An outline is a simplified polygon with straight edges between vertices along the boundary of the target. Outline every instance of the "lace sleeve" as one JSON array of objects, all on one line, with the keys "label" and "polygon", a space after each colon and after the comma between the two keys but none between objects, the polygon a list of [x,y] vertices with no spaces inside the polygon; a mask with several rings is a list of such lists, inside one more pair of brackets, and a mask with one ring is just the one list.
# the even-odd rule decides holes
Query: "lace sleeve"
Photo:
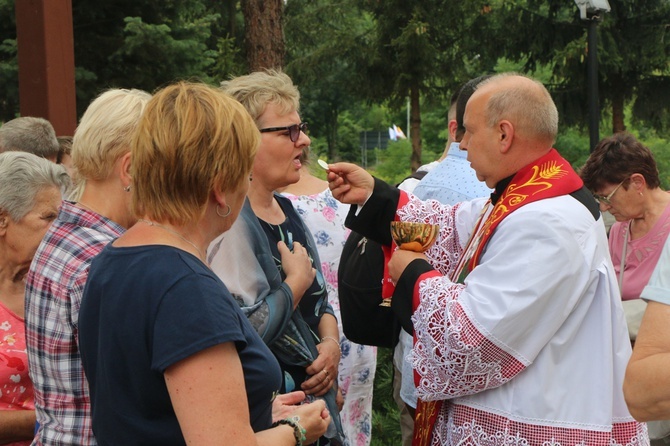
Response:
[{"label": "lace sleeve", "polygon": [[425,401],[447,399],[472,394],[502,385],[524,369],[525,365],[487,339],[470,319],[457,299],[466,286],[459,284],[454,284],[444,277],[434,277],[421,282],[419,289],[421,303],[414,314],[413,318],[416,340],[411,356],[413,367],[420,377],[417,386],[417,395]]},{"label": "lace sleeve", "polygon": [[[426,252],[429,262],[442,276],[423,280],[419,285],[420,304],[412,317],[417,338],[412,355],[413,366],[420,377],[417,388],[419,397],[427,401],[445,399],[471,394],[502,385],[524,369],[525,365],[487,339],[468,316],[458,298],[466,286],[451,281],[460,258],[463,253],[462,241],[456,228],[461,204],[453,206],[445,205],[433,200],[421,201],[410,195],[409,201],[397,213],[402,220],[422,221],[440,225],[440,233],[437,240]],[[465,206],[465,211],[474,216],[480,212],[481,206]]]},{"label": "lace sleeve", "polygon": [[455,228],[456,216],[460,205],[445,205],[435,200],[422,201],[409,193],[409,202],[396,212],[402,221],[416,221],[440,225],[440,232],[437,239],[425,253],[433,267],[443,275],[450,277],[462,253],[461,243],[458,232]]}]

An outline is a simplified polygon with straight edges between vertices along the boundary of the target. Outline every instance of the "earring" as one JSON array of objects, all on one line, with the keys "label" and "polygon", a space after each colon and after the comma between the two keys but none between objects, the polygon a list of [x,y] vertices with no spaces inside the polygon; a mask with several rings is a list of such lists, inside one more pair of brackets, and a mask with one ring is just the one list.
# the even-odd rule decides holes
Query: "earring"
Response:
[{"label": "earring", "polygon": [[225,214],[221,214],[220,212],[220,208],[217,204],[216,211],[217,215],[223,218],[228,217],[231,213],[231,208],[229,205],[225,205],[227,206],[227,210]]},{"label": "earring", "polygon": [[125,187],[122,189],[126,192],[130,192],[131,188],[131,185],[129,185]]}]

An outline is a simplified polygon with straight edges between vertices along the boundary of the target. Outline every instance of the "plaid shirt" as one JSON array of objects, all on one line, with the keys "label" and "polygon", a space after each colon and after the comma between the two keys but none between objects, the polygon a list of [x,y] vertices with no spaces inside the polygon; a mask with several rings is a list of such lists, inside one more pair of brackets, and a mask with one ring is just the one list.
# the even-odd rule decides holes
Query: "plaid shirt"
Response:
[{"label": "plaid shirt", "polygon": [[47,232],[36,253],[26,280],[26,303],[25,312],[26,334],[30,376],[34,386],[37,421],[40,427],[32,444],[53,446],[64,445],[97,445],[91,429],[90,404],[88,386],[81,363],[77,335],[78,316],[81,300],[91,261],[106,245],[125,231],[121,226],[102,216],[82,209],[67,201],[63,201],[58,217]]}]

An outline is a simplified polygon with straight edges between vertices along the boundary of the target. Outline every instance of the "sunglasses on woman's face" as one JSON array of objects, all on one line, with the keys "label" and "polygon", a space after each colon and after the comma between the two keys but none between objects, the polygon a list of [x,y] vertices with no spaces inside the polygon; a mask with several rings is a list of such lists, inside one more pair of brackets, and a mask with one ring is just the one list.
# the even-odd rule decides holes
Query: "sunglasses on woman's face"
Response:
[{"label": "sunglasses on woman's face", "polygon": [[275,127],[260,129],[261,134],[262,133],[280,131],[288,131],[290,140],[294,143],[298,140],[301,132],[306,133],[308,124],[305,122],[298,124],[294,124],[289,126]]}]

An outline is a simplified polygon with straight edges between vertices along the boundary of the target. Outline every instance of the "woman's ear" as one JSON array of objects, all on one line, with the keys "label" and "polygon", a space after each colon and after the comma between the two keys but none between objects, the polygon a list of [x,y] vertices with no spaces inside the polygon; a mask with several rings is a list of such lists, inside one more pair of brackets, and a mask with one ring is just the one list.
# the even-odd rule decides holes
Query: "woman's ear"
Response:
[{"label": "woman's ear", "polygon": [[220,187],[216,186],[215,186],[211,192],[213,201],[220,207],[225,208],[227,204],[226,198],[226,194]]},{"label": "woman's ear", "polygon": [[9,222],[9,216],[5,211],[1,210],[0,211],[0,236],[4,236]]},{"label": "woman's ear", "polygon": [[629,188],[634,187],[635,188],[637,192],[643,192],[646,188],[646,180],[643,175],[638,173],[635,173],[630,176],[630,184]]},{"label": "woman's ear", "polygon": [[131,165],[131,154],[129,151],[120,158],[120,173],[119,173],[124,189],[132,185],[132,179],[130,171]]}]

